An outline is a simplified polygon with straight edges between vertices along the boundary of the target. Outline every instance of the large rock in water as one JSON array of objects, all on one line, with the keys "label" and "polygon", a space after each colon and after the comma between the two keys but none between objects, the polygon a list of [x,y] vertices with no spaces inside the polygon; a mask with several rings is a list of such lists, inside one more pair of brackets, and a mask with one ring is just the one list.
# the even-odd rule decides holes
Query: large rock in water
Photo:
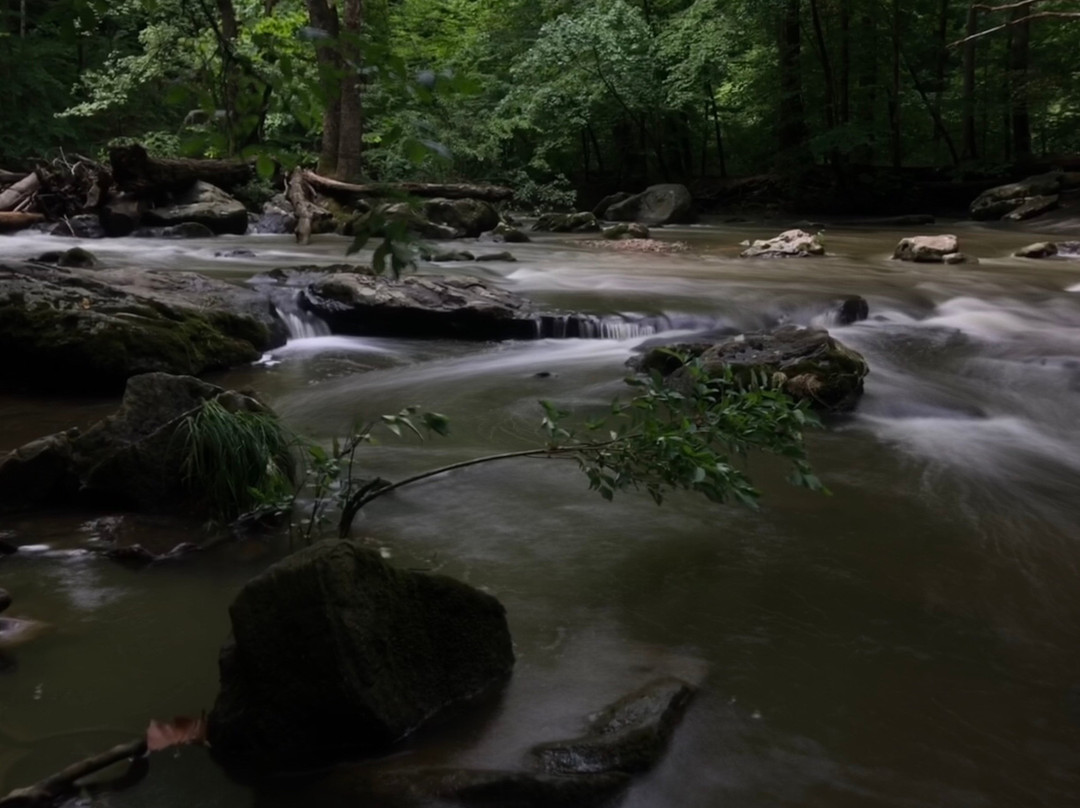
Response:
[{"label": "large rock in water", "polygon": [[265,294],[194,273],[129,269],[67,269],[32,263],[0,265],[0,353],[6,358],[0,371],[0,387],[83,393],[119,393],[128,377],[154,371],[192,375],[254,361],[268,348],[284,343],[285,333]]},{"label": "large rock in water", "polygon": [[[1004,218],[1015,212],[1021,213],[1016,218],[1028,218],[1056,206],[1057,196],[1065,184],[1066,174],[1056,171],[1027,178],[1021,181],[992,188],[982,193],[971,203],[970,212],[972,218],[978,220],[991,220]],[[1028,209],[1021,212],[1024,207]]]},{"label": "large rock in water", "polygon": [[902,239],[894,250],[893,259],[921,263],[962,263],[966,258],[958,249],[958,240],[955,235],[943,234],[944,235],[910,237]]},{"label": "large rock in water", "polygon": [[326,541],[297,552],[246,584],[229,609],[234,637],[221,650],[221,689],[209,718],[209,738],[213,754],[226,765],[258,769],[297,769],[323,764],[345,754],[373,754],[382,752],[448,707],[465,702],[506,680],[515,661],[503,606],[493,597],[450,578],[395,569],[370,550],[353,541]]},{"label": "large rock in water", "polygon": [[753,241],[740,253],[740,257],[776,257],[781,258],[819,256],[824,255],[825,248],[816,235],[800,229],[793,229],[784,232],[772,239]]},{"label": "large rock in water", "polygon": [[185,222],[194,222],[204,225],[217,234],[233,234],[242,235],[247,232],[248,220],[247,211],[243,204],[215,186],[199,180],[187,190],[173,195],[169,203],[149,209],[143,215],[143,220],[150,225],[172,226]]},{"label": "large rock in water", "polygon": [[555,212],[542,214],[533,225],[531,229],[535,231],[554,232],[558,233],[569,232],[597,232],[601,229],[599,223],[593,213],[585,211],[573,213],[559,213]]},{"label": "large rock in water", "polygon": [[658,370],[675,386],[689,382],[688,371],[669,353],[672,347],[692,358],[697,358],[708,375],[720,377],[730,370],[735,379],[747,383],[763,377],[771,379],[796,400],[809,402],[811,407],[820,410],[838,412],[853,410],[863,391],[863,381],[870,368],[860,354],[836,340],[825,330],[795,326],[785,326],[773,331],[744,334],[717,344],[688,344],[655,348],[630,362],[638,371]]},{"label": "large rock in water", "polygon": [[81,433],[74,429],[38,439],[0,458],[0,512],[77,503],[115,505],[148,511],[185,512],[197,511],[199,505],[186,490],[181,471],[183,441],[177,439],[177,431],[185,418],[208,400],[217,399],[230,411],[264,412],[266,408],[254,399],[187,376],[152,373],[130,379],[118,411]]},{"label": "large rock in water", "polygon": [[692,195],[685,186],[677,184],[663,184],[651,186],[641,193],[607,207],[603,217],[613,221],[634,221],[649,225],[692,223],[695,219]]},{"label": "large rock in water", "polygon": [[491,203],[475,199],[451,199],[435,198],[423,201],[423,214],[432,222],[454,228],[460,237],[477,238],[483,233],[495,229],[500,223],[499,213]]},{"label": "large rock in water", "polygon": [[300,292],[300,306],[325,320],[333,332],[363,336],[441,337],[475,340],[530,339],[540,336],[538,314],[529,300],[476,279],[461,277],[408,276],[396,281],[365,274],[336,272],[315,280]]}]

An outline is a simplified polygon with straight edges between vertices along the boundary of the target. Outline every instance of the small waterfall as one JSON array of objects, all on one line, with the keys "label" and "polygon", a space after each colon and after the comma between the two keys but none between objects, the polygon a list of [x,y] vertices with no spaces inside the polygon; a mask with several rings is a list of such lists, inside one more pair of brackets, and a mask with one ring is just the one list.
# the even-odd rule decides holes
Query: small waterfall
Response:
[{"label": "small waterfall", "polygon": [[710,319],[692,317],[644,316],[611,315],[605,316],[576,314],[556,315],[541,315],[535,322],[537,338],[562,339],[589,339],[626,340],[649,336],[673,330],[701,330],[715,327],[715,322]]},{"label": "small waterfall", "polygon": [[275,300],[275,310],[287,327],[289,341],[294,340],[329,336],[331,331],[327,323],[317,316],[301,308],[299,304],[300,290],[289,290],[289,297],[281,296]]}]

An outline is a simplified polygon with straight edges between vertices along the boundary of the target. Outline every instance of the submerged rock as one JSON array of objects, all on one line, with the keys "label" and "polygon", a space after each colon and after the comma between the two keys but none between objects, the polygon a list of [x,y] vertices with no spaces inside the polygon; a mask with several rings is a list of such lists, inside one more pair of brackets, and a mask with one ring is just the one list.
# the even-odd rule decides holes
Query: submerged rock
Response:
[{"label": "submerged rock", "polygon": [[784,232],[772,239],[764,240],[756,240],[740,253],[740,257],[779,257],[783,258],[792,257],[807,257],[824,255],[825,249],[818,236],[801,229],[793,229]]},{"label": "submerged rock", "polygon": [[507,679],[515,662],[504,607],[493,597],[447,577],[397,570],[355,541],[323,541],[290,556],[246,584],[229,608],[233,637],[221,650],[221,689],[209,718],[209,738],[214,756],[229,766],[260,769],[299,769],[347,754],[374,754],[382,752],[445,709],[470,700]]},{"label": "submerged rock", "polygon": [[643,192],[608,206],[604,212],[604,218],[615,221],[638,222],[648,225],[681,224],[694,222],[695,218],[693,199],[689,191],[685,186],[677,184],[660,184],[649,187]]},{"label": "submerged rock", "polygon": [[426,261],[437,262],[472,261],[476,259],[474,254],[466,250],[421,250],[421,258]]},{"label": "submerged rock", "polygon": [[507,251],[501,251],[503,252],[479,254],[475,256],[475,260],[479,262],[499,261],[510,262],[514,262],[517,260],[513,254]]},{"label": "submerged rock", "polygon": [[369,805],[385,808],[418,808],[446,804],[492,808],[603,808],[611,805],[630,786],[630,775],[614,773],[579,776],[561,776],[532,772],[442,768],[409,768],[384,771],[374,771],[348,766],[334,771],[309,794],[307,804],[326,806]]},{"label": "submerged rock", "polygon": [[149,209],[143,215],[144,222],[151,225],[170,226],[191,222],[203,225],[216,234],[231,234],[242,235],[246,233],[248,224],[247,211],[243,204],[215,186],[198,180],[191,188],[173,195],[169,203]]},{"label": "submerged rock", "polygon": [[600,226],[594,214],[590,212],[578,212],[576,213],[546,213],[540,216],[532,227],[532,231],[540,231],[561,233],[568,232],[596,232],[600,231]]},{"label": "submerged rock", "polygon": [[0,511],[19,511],[71,503],[114,504],[149,511],[183,512],[200,507],[185,487],[181,470],[183,442],[176,437],[183,420],[206,400],[219,399],[229,410],[266,411],[257,400],[187,376],[152,373],[130,378],[118,411],[83,432],[71,430],[37,439],[0,458]]},{"label": "submerged rock", "polygon": [[100,265],[93,253],[80,247],[75,247],[64,251],[49,251],[38,256],[35,260],[42,263],[54,264],[60,267],[90,269]]},{"label": "submerged rock", "polygon": [[[894,251],[893,259],[921,263],[943,263],[949,255],[962,255],[958,250],[958,240],[955,235],[945,234],[930,236],[918,236],[905,238],[900,241]],[[949,263],[956,263],[955,259]]]},{"label": "submerged rock", "polygon": [[730,370],[737,381],[748,383],[763,376],[772,380],[794,399],[808,401],[812,408],[836,412],[853,410],[863,392],[863,381],[869,370],[866,360],[857,352],[845,346],[822,329],[785,326],[773,331],[743,334],[716,344],[688,344],[655,348],[630,361],[633,369],[646,372],[656,369],[676,386],[686,382],[687,372],[669,350],[673,348],[692,358],[698,359],[707,374],[720,377]]},{"label": "submerged rock", "polygon": [[28,263],[0,266],[0,350],[6,358],[0,377],[0,387],[18,387],[82,393],[109,393],[121,391],[126,380],[136,374],[156,371],[192,375],[254,361],[268,348],[284,343],[284,327],[275,317],[267,298],[261,293],[193,273],[131,269],[65,269]]},{"label": "submerged rock", "polygon": [[1039,259],[1050,258],[1058,255],[1058,247],[1056,243],[1050,242],[1039,242],[1028,245],[1017,250],[1013,255],[1016,257]]},{"label": "submerged rock", "polygon": [[578,738],[541,744],[533,748],[530,753],[540,769],[549,774],[571,775],[644,772],[654,767],[662,756],[694,692],[690,684],[674,678],[664,678],[650,683],[600,711],[590,722],[587,732]]}]

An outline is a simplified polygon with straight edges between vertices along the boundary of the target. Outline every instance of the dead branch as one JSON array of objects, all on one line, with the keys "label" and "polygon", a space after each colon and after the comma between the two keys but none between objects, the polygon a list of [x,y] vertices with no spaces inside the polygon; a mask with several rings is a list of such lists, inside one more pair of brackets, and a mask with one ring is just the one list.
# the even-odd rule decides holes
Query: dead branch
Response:
[{"label": "dead branch", "polygon": [[0,211],[9,211],[15,209],[25,200],[37,192],[40,187],[40,179],[36,173],[30,173],[0,194]]},{"label": "dead branch", "polygon": [[950,48],[962,45],[968,42],[979,39],[1016,25],[1040,19],[1067,19],[1080,20],[1080,12],[1046,11],[1033,14],[986,29],[949,44]]},{"label": "dead branch", "polygon": [[76,790],[78,781],[124,760],[141,758],[147,754],[147,743],[145,737],[118,745],[107,751],[87,758],[64,769],[29,787],[14,790],[0,800],[0,808],[43,808]]},{"label": "dead branch", "polygon": [[510,187],[481,184],[451,184],[410,182],[360,185],[340,181],[321,176],[311,171],[305,170],[303,174],[305,180],[314,188],[331,196],[343,197],[390,197],[406,195],[430,198],[437,197],[456,199],[477,199],[493,202],[503,201],[512,197],[514,192]]}]

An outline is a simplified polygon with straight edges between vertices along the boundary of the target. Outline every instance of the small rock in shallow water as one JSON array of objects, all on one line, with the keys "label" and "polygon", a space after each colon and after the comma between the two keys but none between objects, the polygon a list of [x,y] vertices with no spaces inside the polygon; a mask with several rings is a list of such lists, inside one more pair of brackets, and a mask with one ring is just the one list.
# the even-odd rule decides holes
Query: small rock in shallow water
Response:
[{"label": "small rock in shallow water", "polygon": [[843,325],[847,325],[862,321],[867,319],[869,315],[869,309],[867,301],[863,297],[855,295],[844,299],[840,305],[837,315],[837,322]]},{"label": "small rock in shallow water", "polygon": [[4,611],[12,604],[12,599],[10,595],[6,590],[0,589],[0,612]]},{"label": "small rock in shallow water", "polygon": [[502,251],[504,252],[481,254],[476,256],[475,260],[479,262],[490,261],[498,261],[515,262],[516,258],[508,251]]},{"label": "small rock in shallow water", "polygon": [[633,773],[647,771],[656,765],[663,753],[694,692],[690,685],[678,679],[668,677],[656,680],[603,709],[591,719],[587,733],[578,738],[541,744],[532,749],[530,755],[544,773],[564,775],[601,774],[614,772]]},{"label": "small rock in shallow water", "polygon": [[1058,254],[1058,245],[1052,242],[1037,242],[1021,248],[1014,253],[1015,257],[1038,259],[1054,257]]}]

